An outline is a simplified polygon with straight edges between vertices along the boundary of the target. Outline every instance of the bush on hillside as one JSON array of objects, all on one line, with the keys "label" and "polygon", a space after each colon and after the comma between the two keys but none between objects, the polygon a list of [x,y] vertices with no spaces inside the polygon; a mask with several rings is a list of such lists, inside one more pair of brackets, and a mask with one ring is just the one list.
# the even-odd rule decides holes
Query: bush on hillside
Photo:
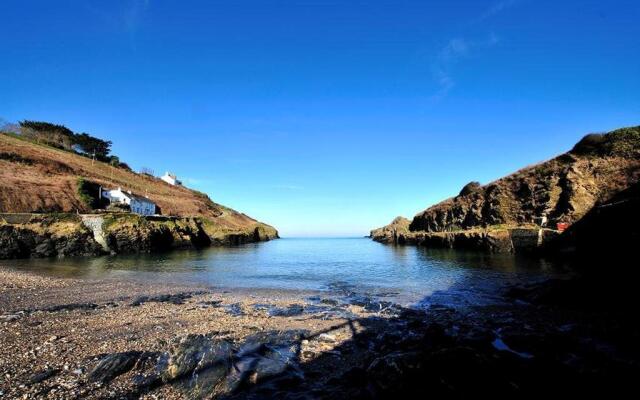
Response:
[{"label": "bush on hillside", "polygon": [[102,208],[106,205],[107,201],[106,199],[100,198],[100,185],[94,182],[85,179],[81,177],[77,179],[77,192],[80,199],[88,209],[98,209]]},{"label": "bush on hillside", "polygon": [[636,158],[640,156],[640,127],[631,127],[629,128],[624,128],[613,131],[607,134],[591,134],[587,135],[577,143],[571,151],[571,153],[585,156],[589,155],[604,156],[612,156],[628,158]]},{"label": "bush on hillside", "polygon": [[593,155],[602,154],[605,150],[607,139],[607,135],[600,133],[592,133],[585,136],[575,145],[571,151],[571,153],[582,155]]},{"label": "bush on hillside", "polygon": [[27,139],[61,149],[78,153],[90,157],[94,157],[101,161],[109,161],[109,155],[112,143],[111,141],[103,140],[85,133],[75,133],[70,129],[63,125],[48,123],[48,122],[23,120],[19,123],[20,131],[20,136]]},{"label": "bush on hillside", "polygon": [[628,158],[636,158],[640,157],[640,125],[639,127],[623,128],[615,131],[610,134],[611,135],[610,154],[613,155]]},{"label": "bush on hillside", "polygon": [[459,194],[459,196],[465,196],[472,193],[479,191],[482,187],[480,183],[476,181],[472,181],[465,185],[461,190]]},{"label": "bush on hillside", "polygon": [[0,152],[0,160],[4,160],[12,162],[25,164],[29,165],[33,165],[33,160],[29,158],[22,157],[21,155],[13,153],[7,152]]}]

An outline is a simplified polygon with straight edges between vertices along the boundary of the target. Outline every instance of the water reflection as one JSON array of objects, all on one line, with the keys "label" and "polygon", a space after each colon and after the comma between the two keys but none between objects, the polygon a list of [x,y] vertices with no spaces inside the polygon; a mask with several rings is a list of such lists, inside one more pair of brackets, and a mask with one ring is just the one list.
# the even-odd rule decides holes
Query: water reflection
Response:
[{"label": "water reflection", "polygon": [[285,239],[230,248],[214,248],[155,254],[109,256],[93,258],[41,259],[2,261],[2,266],[60,277],[91,278],[117,278],[162,281],[169,283],[198,283],[222,287],[326,290],[338,281],[370,292],[383,291],[395,291],[400,293],[404,300],[422,298],[436,292],[463,285],[483,285],[545,275],[553,272],[554,267],[544,261],[509,255],[490,255],[481,253],[382,245],[366,239]]}]

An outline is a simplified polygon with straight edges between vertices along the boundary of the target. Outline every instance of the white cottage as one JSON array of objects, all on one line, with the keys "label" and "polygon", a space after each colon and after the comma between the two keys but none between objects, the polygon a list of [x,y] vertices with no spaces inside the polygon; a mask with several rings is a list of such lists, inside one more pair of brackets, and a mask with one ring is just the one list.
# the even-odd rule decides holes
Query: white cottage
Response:
[{"label": "white cottage", "polygon": [[183,185],[181,181],[177,179],[176,175],[169,172],[166,172],[160,179],[172,185],[179,185],[177,186]]},{"label": "white cottage", "polygon": [[109,190],[101,189],[101,197],[108,199],[113,204],[127,204],[130,208],[131,212],[142,215],[154,215],[156,211],[156,205],[152,201],[145,197],[134,194],[130,191],[124,191],[120,188]]}]

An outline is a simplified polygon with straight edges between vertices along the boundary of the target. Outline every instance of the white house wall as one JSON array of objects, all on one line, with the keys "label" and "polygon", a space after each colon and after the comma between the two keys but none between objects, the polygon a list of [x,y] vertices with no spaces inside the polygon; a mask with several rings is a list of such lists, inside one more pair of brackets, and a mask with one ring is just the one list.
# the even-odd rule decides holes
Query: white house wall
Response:
[{"label": "white house wall", "polygon": [[102,193],[103,197],[107,198],[112,203],[116,203],[125,204],[129,206],[132,212],[142,215],[154,215],[156,210],[156,205],[149,201],[145,201],[134,198],[133,199],[121,191],[117,190],[110,191],[103,191]]}]

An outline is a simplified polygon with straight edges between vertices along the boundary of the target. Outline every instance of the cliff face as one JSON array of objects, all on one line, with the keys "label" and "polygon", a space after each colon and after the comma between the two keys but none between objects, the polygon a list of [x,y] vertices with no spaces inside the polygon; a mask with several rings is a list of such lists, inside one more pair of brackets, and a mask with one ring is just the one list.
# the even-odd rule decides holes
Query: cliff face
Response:
[{"label": "cliff face", "polygon": [[629,265],[636,256],[635,252],[640,239],[640,183],[636,183],[613,197],[605,203],[596,205],[579,221],[574,224],[562,234],[562,240],[553,243],[554,249],[561,253],[569,251],[576,251],[588,259],[586,265],[591,265],[602,262],[598,265],[616,264]]},{"label": "cliff face", "polygon": [[397,216],[390,224],[383,227],[372,230],[370,234],[370,237],[377,241],[384,243],[391,243],[404,244],[407,239],[409,232],[409,226],[411,221],[401,216]]},{"label": "cliff face", "polygon": [[51,215],[24,216],[18,221],[6,221],[5,218],[0,218],[0,259],[7,259],[37,257],[89,256],[102,254],[103,250],[100,245],[95,241],[91,231],[82,224],[79,217],[74,215]]},{"label": "cliff face", "polygon": [[[223,245],[278,238],[277,231],[272,227],[234,210],[214,202],[205,194],[180,186],[172,186],[156,178],[143,174],[139,174],[69,152],[38,144],[0,133],[0,213],[92,213],[91,208],[78,189],[78,178],[109,188],[118,187],[145,195],[158,205],[163,215],[172,216],[182,219],[198,220],[210,243]],[[138,225],[142,233],[144,229],[142,225]],[[6,231],[13,228],[4,227]]]},{"label": "cliff face", "polygon": [[[640,181],[640,127],[620,129],[603,135],[587,135],[571,151],[553,159],[527,168],[483,186],[476,183],[467,184],[458,196],[446,200],[429,208],[415,216],[405,231],[399,230],[397,224],[393,223],[385,227],[372,231],[372,238],[384,242],[419,242],[426,245],[440,241],[443,233],[450,233],[452,237],[474,235],[480,230],[486,239],[498,231],[509,232],[509,236],[513,236],[513,229],[537,229],[542,225],[554,228],[559,222],[572,224],[578,221],[596,206],[609,200],[618,193]],[[446,247],[457,247],[454,240],[448,239],[444,241]],[[554,236],[550,233],[544,237]]]},{"label": "cliff face", "polygon": [[222,235],[217,231],[210,231],[212,225],[201,217],[144,217],[123,213],[118,214],[106,214],[86,215],[66,214],[0,215],[0,259],[82,256],[90,256],[110,254],[139,253],[189,248],[201,248],[212,245],[234,245],[274,239],[276,235],[270,230],[260,226],[251,231],[232,233]]}]

